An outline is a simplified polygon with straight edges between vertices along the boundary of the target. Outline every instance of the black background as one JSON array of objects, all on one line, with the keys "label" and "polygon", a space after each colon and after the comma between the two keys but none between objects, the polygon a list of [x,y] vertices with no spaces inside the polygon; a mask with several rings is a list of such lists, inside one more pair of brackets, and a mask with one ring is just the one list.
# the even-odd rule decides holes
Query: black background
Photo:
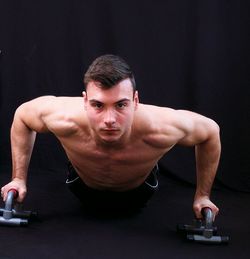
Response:
[{"label": "black background", "polygon": [[179,223],[192,223],[192,202],[195,188],[187,183],[195,183],[195,165],[193,148],[175,147],[160,161],[163,174],[159,174],[159,189],[142,213],[128,217],[117,218],[113,216],[106,218],[101,215],[89,215],[65,186],[67,159],[60,144],[52,134],[38,134],[32,158],[29,175],[29,191],[23,208],[38,211],[38,220],[33,222],[26,228],[6,228],[1,225],[0,246],[0,258],[142,258],[147,259],[158,258],[249,258],[249,217],[250,165],[249,161],[250,147],[249,127],[250,43],[250,5],[248,0],[243,1],[193,0],[111,1],[99,0],[0,0],[0,120],[1,124],[0,141],[0,186],[6,184],[11,176],[11,164],[9,131],[15,110],[21,103],[41,95],[80,96],[83,89],[83,75],[89,65],[97,56],[108,53],[120,55],[129,63],[135,74],[141,102],[181,109],[188,109],[205,115],[217,121],[221,128],[222,154],[217,180],[226,186],[216,184],[211,198],[221,210],[215,222],[218,227],[218,235],[230,235],[229,246],[208,246],[195,243],[191,244],[176,234],[175,224]]},{"label": "black background", "polygon": [[[250,191],[250,174],[249,157],[250,152],[249,119],[250,47],[250,30],[249,1],[195,1],[175,0],[130,1],[65,0],[41,1],[6,1],[0,0],[0,114],[1,126],[0,149],[0,164],[9,166],[11,162],[9,136],[9,131],[15,109],[23,102],[42,95],[79,96],[83,89],[83,75],[90,63],[99,55],[109,53],[120,55],[129,63],[135,74],[141,102],[181,109],[187,109],[200,113],[217,121],[221,129],[222,155],[217,177],[225,186],[244,191]],[[58,141],[52,135],[38,135],[31,163],[31,168],[62,169],[66,163],[66,157]],[[195,182],[194,154],[192,148],[177,147],[161,160],[162,167],[178,177],[189,182]]]}]

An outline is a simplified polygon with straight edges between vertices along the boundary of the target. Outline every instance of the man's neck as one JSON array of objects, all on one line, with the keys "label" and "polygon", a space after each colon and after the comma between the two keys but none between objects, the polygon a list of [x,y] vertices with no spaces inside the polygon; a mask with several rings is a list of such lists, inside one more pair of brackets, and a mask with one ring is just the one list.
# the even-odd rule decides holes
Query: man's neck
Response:
[{"label": "man's neck", "polygon": [[110,151],[115,150],[119,150],[123,149],[128,146],[129,142],[130,144],[131,136],[131,131],[125,133],[119,140],[115,141],[105,141],[101,139],[95,139],[96,146],[104,150]]}]

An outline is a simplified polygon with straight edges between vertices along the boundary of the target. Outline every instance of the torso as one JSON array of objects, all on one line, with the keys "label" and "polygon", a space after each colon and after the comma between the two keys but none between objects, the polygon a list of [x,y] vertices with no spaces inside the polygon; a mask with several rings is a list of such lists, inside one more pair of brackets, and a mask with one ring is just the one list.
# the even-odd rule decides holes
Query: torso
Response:
[{"label": "torso", "polygon": [[139,186],[147,177],[161,156],[162,152],[154,150],[140,141],[120,150],[112,150],[108,151],[97,148],[95,144],[80,144],[78,141],[78,147],[71,149],[68,145],[64,145],[65,150],[71,162],[81,178],[90,187],[98,189],[112,189],[118,191],[128,190]]},{"label": "torso", "polygon": [[[74,109],[70,108],[72,101],[63,105],[63,111],[51,118],[54,123],[49,123],[48,129],[53,132],[60,141],[70,161],[82,180],[90,187],[97,189],[108,189],[116,191],[123,191],[135,188],[143,183],[160,158],[175,144],[175,140],[166,140],[159,134],[150,128],[150,124],[147,117],[144,126],[140,125],[145,122],[141,117],[150,110],[150,107],[141,104],[140,108],[135,117],[135,121],[139,120],[140,127],[134,126],[131,137],[124,147],[116,148],[110,148],[98,146],[96,142],[90,137],[89,131],[86,127],[86,121],[82,102],[82,98],[78,98],[74,97]],[[143,127],[143,133],[141,130]]]}]

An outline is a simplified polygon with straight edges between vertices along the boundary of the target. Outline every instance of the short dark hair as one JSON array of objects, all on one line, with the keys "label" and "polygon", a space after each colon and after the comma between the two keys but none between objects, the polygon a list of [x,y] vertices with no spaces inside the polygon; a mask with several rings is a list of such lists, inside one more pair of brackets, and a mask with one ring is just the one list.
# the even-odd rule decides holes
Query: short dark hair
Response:
[{"label": "short dark hair", "polygon": [[89,67],[84,76],[84,80],[85,88],[87,88],[87,84],[92,81],[94,81],[99,82],[104,89],[108,89],[114,86],[124,79],[128,79],[128,77],[131,81],[132,87],[134,93],[136,90],[136,85],[135,81],[134,76],[128,64],[120,57],[115,55],[107,54],[99,57],[95,59]]}]

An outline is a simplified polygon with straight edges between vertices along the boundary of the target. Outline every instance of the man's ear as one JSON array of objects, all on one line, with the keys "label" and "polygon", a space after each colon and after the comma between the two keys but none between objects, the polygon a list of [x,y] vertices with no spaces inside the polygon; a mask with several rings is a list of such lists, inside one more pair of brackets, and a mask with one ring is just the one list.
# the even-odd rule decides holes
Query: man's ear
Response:
[{"label": "man's ear", "polygon": [[139,108],[138,107],[139,101],[139,97],[137,89],[134,94],[134,99],[135,109]]},{"label": "man's ear", "polygon": [[83,90],[82,95],[85,100],[87,98],[87,94],[86,91],[84,91]]},{"label": "man's ear", "polygon": [[84,106],[86,110],[87,97],[87,95],[86,91],[83,91],[82,94],[84,102]]}]

